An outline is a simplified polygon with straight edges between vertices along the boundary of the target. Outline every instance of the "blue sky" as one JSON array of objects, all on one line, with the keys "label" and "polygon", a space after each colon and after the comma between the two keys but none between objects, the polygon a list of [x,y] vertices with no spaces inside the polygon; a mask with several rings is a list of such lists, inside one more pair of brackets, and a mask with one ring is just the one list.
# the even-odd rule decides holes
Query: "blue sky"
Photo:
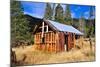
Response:
[{"label": "blue sky", "polygon": [[[28,14],[35,17],[41,18],[45,17],[44,16],[46,5],[46,3],[41,3],[43,2],[39,3],[41,2],[28,2],[22,1],[21,4],[24,9],[24,14]],[[89,10],[90,6],[87,6],[83,5],[85,6],[81,5],[70,5],[71,17],[76,18],[80,18],[80,17],[82,13],[87,20],[89,16]],[[65,5],[63,4],[62,6],[65,11]],[[95,15],[95,8],[93,5],[94,13]],[[93,16],[93,18],[94,18],[94,17]]]}]

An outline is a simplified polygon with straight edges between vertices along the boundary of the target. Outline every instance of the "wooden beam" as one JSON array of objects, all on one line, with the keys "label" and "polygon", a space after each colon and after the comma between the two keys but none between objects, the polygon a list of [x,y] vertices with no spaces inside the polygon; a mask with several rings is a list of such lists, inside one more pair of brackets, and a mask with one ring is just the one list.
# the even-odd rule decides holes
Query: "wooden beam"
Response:
[{"label": "wooden beam", "polygon": [[69,52],[70,46],[70,33],[68,33],[68,47],[67,48]]},{"label": "wooden beam", "polygon": [[75,32],[74,34],[74,49],[76,44],[75,37]]},{"label": "wooden beam", "polygon": [[36,41],[35,40],[35,34],[34,37],[34,45]]},{"label": "wooden beam", "polygon": [[44,30],[44,22],[42,22],[42,36],[43,38]]},{"label": "wooden beam", "polygon": [[55,51],[57,54],[58,50],[58,33],[57,31],[55,35],[56,37],[55,36],[56,44],[55,43],[56,47],[55,45]]},{"label": "wooden beam", "polygon": [[52,51],[52,32],[49,34],[51,34],[50,39],[51,37],[51,43],[50,48],[51,46],[51,53]]},{"label": "wooden beam", "polygon": [[46,25],[46,32],[48,32],[48,25]]},{"label": "wooden beam", "polygon": [[[44,27],[47,27],[47,25],[44,25]],[[43,28],[41,27],[40,27],[38,28]]]}]

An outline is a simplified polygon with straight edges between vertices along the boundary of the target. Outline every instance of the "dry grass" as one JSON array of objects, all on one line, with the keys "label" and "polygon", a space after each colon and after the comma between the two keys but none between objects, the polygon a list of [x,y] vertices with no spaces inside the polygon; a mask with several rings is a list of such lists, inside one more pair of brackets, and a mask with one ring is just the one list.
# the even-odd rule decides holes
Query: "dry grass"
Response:
[{"label": "dry grass", "polygon": [[[54,63],[58,63],[73,62],[88,61],[94,61],[95,59],[95,46],[94,48],[95,42],[93,42],[93,48],[91,52],[90,49],[89,42],[88,41],[84,41],[83,43],[84,45],[80,48],[82,49],[79,49],[75,48],[68,52],[53,53],[49,53],[47,52],[45,53],[41,51],[35,50],[35,46],[26,46],[25,48],[19,47],[21,48],[13,48],[13,49],[16,53],[18,65],[24,65],[39,64],[43,64]],[[25,56],[26,58],[23,60],[23,59]]]}]

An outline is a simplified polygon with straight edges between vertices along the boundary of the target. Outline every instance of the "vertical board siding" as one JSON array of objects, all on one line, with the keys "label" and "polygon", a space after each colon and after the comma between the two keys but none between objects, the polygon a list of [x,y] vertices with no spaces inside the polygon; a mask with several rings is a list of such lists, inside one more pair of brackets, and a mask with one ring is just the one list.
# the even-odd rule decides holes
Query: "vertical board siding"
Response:
[{"label": "vertical board siding", "polygon": [[71,50],[75,45],[75,34],[73,33],[68,33],[68,50]]},{"label": "vertical board siding", "polygon": [[58,35],[58,34],[50,31],[50,32],[47,33],[46,31],[43,36],[44,36],[45,40],[44,38],[44,43],[41,43],[42,39],[41,41],[42,37],[40,36],[43,34],[39,33],[37,33],[34,35],[34,39],[35,43],[34,41],[35,45],[37,45],[37,49],[40,50],[52,52],[56,52],[57,51],[55,50],[60,48],[56,48],[57,43],[56,39],[57,41],[56,35]]},{"label": "vertical board siding", "polygon": [[[40,32],[41,33],[36,33],[34,36],[34,40],[35,42],[34,41],[35,45],[37,45],[36,49],[45,51],[50,52],[59,52],[64,51],[65,45],[65,34],[62,32],[57,32],[55,33],[51,31],[47,32],[44,32],[43,36],[44,38],[44,43],[42,43],[42,33]],[[67,40],[69,41],[67,43],[68,45],[66,49],[70,50],[71,49],[74,47],[75,47],[75,34],[73,33],[68,33],[67,39],[68,38]]]}]

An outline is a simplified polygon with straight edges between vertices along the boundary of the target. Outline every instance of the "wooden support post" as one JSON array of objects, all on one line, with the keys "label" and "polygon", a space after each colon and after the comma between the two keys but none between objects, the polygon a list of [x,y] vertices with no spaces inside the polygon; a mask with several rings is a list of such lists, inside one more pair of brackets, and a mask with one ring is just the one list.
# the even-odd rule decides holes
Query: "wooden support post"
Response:
[{"label": "wooden support post", "polygon": [[83,38],[84,37],[80,36],[80,45],[82,49],[83,47]]},{"label": "wooden support post", "polygon": [[74,49],[76,44],[75,37],[75,32],[74,34]]},{"label": "wooden support post", "polygon": [[57,48],[58,44],[58,33],[56,33],[56,38],[55,36],[56,44],[56,49],[55,49],[57,53],[58,51],[58,46]]},{"label": "wooden support post", "polygon": [[49,39],[48,34],[48,32],[46,35],[46,43],[48,43],[48,37]]},{"label": "wooden support post", "polygon": [[45,50],[43,51],[46,51],[47,39],[47,33],[45,33],[45,41],[44,48]]},{"label": "wooden support post", "polygon": [[37,35],[37,44],[38,42],[38,33]]},{"label": "wooden support post", "polygon": [[53,38],[53,31],[52,34],[52,51],[54,51],[53,40],[54,36]]},{"label": "wooden support post", "polygon": [[39,44],[39,33],[38,35],[38,39],[37,40]]},{"label": "wooden support post", "polygon": [[70,33],[68,33],[68,47],[67,48],[69,52],[70,44]]},{"label": "wooden support post", "polygon": [[36,33],[36,41],[37,43],[38,36]]},{"label": "wooden support post", "polygon": [[49,33],[47,33],[47,42],[46,47],[46,51],[48,51],[48,47],[49,39]]},{"label": "wooden support post", "polygon": [[35,44],[36,40],[36,35],[34,35],[34,44],[37,45]]},{"label": "wooden support post", "polygon": [[42,22],[42,36],[43,38],[44,30],[44,22]]},{"label": "wooden support post", "polygon": [[35,35],[36,39],[35,41],[37,42],[37,35]]},{"label": "wooden support post", "polygon": [[55,34],[53,32],[53,41],[54,45],[53,43],[54,47],[54,53],[55,51]]},{"label": "wooden support post", "polygon": [[38,39],[39,43],[41,43],[40,40],[40,34],[38,34]]},{"label": "wooden support post", "polygon": [[46,32],[48,32],[48,24],[46,27]]},{"label": "wooden support post", "polygon": [[48,42],[50,42],[50,33],[48,33]]},{"label": "wooden support post", "polygon": [[60,52],[60,41],[59,43],[60,39],[59,37],[60,33],[59,31],[58,34],[58,38],[57,36],[58,40],[58,45],[57,43],[58,47],[58,52]]},{"label": "wooden support post", "polygon": [[55,53],[56,51],[56,38],[55,40],[56,34],[54,32],[54,46],[55,44],[54,49]]},{"label": "wooden support post", "polygon": [[38,44],[39,42],[39,33],[38,35]]},{"label": "wooden support post", "polygon": [[52,31],[51,33],[51,53],[52,51]]}]

